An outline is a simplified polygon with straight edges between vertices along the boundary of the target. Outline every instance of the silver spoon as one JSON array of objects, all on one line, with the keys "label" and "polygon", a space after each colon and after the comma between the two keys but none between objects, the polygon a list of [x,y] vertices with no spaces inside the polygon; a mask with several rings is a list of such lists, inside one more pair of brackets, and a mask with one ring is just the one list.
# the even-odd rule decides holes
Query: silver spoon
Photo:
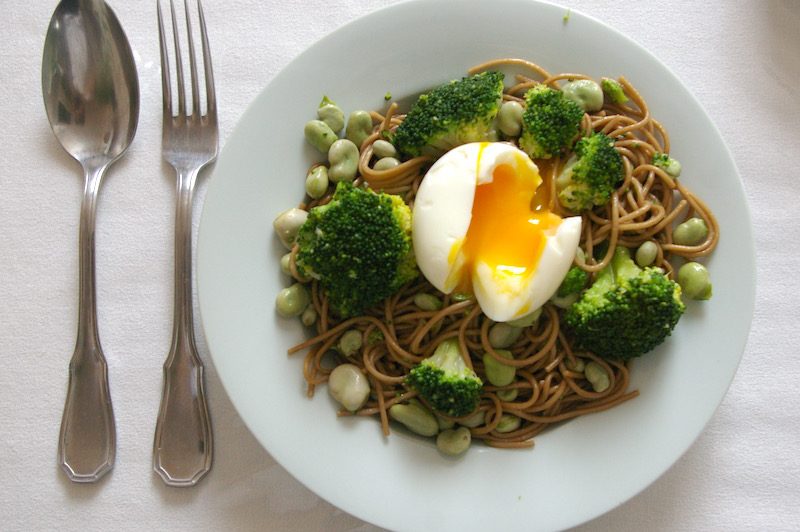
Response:
[{"label": "silver spoon", "polygon": [[69,382],[60,433],[58,457],[60,465],[71,480],[77,482],[95,482],[113,467],[115,455],[115,426],[108,385],[107,366],[100,344],[97,327],[95,288],[94,238],[97,194],[101,180],[107,168],[124,153],[134,137],[139,113],[139,87],[132,51],[117,18],[103,0],[62,0],[55,9],[45,39],[42,67],[42,86],[46,110],[53,132],[66,151],[82,165],[86,177],[81,210],[79,240],[79,310],[76,346],[69,368]]}]

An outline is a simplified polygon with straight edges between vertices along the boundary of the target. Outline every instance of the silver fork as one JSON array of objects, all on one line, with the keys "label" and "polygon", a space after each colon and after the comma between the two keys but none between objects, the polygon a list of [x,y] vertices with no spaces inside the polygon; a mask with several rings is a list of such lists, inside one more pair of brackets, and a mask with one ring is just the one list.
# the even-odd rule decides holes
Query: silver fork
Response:
[{"label": "silver fork", "polygon": [[175,274],[173,335],[171,348],[163,368],[164,386],[154,439],[153,467],[169,486],[193,486],[211,469],[213,452],[212,430],[204,390],[203,365],[197,353],[193,326],[192,295],[192,206],[193,190],[199,170],[216,159],[218,149],[218,129],[216,99],[209,47],[202,6],[197,0],[205,80],[206,114],[202,114],[200,103],[201,98],[188,5],[184,0],[191,79],[191,108],[187,108],[179,39],[174,4],[170,2],[177,80],[177,111],[173,106],[168,53],[160,0],[157,2],[162,74],[163,113],[162,138],[162,151],[164,159],[175,168],[177,175],[177,198],[175,240]]}]

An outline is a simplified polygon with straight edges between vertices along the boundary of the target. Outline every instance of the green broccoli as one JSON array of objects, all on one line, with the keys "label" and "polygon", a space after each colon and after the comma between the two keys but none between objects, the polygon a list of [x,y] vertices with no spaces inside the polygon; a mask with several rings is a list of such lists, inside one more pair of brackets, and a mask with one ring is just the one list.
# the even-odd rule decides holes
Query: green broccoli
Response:
[{"label": "green broccoli", "polygon": [[418,275],[411,243],[411,211],[400,197],[387,194],[378,194],[368,189],[357,187],[348,182],[339,182],[331,202],[311,209],[305,222],[299,230],[297,241],[299,245],[296,262],[301,273],[319,280],[328,295],[332,309],[343,318],[357,315],[394,293],[404,284]]},{"label": "green broccoli", "polygon": [[589,279],[589,276],[587,272],[577,266],[574,266],[570,268],[558,289],[556,295],[559,297],[564,297],[579,293],[586,285]]},{"label": "green broccoli", "polygon": [[400,152],[406,156],[437,155],[459,145],[479,141],[492,140],[496,135],[493,129],[493,123],[501,104],[503,89],[503,73],[488,71],[442,85],[419,97],[408,113],[404,120],[391,136],[391,141]]},{"label": "green broccoli", "polygon": [[668,279],[660,269],[653,267],[642,269],[635,264],[628,249],[618,246],[615,250],[611,263],[601,271],[592,286],[584,292],[580,299],[566,310],[563,320],[573,332],[578,346],[606,358],[624,360],[640,356],[662,343],[671,332],[685,310],[679,285]]},{"label": "green broccoli", "polygon": [[623,179],[623,164],[622,157],[614,147],[614,140],[601,133],[595,133],[579,140],[575,147],[575,153],[568,161],[556,180],[556,187],[559,200],[564,207],[575,212],[584,211],[593,207],[603,205],[608,202],[613,191]]},{"label": "green broccoli", "polygon": [[628,98],[619,82],[610,78],[602,78],[601,85],[603,91],[613,103],[622,104],[627,102]]},{"label": "green broccoli", "polygon": [[671,157],[665,153],[654,153],[652,161],[653,165],[663,169],[667,174],[674,178],[680,177],[682,167],[679,161]]},{"label": "green broccoli", "polygon": [[584,111],[577,103],[565,97],[562,91],[550,88],[542,83],[533,87],[525,94],[526,106],[522,119],[522,134],[519,140],[520,147],[533,159],[548,159],[570,146],[573,138],[578,134]]},{"label": "green broccoli", "polygon": [[444,341],[437,346],[432,356],[425,359],[411,370],[406,378],[406,382],[409,386],[418,391],[420,395],[434,410],[447,415],[455,417],[465,416],[474,410],[478,404],[483,384],[479,377],[465,363],[461,353],[458,340],[452,337]]}]

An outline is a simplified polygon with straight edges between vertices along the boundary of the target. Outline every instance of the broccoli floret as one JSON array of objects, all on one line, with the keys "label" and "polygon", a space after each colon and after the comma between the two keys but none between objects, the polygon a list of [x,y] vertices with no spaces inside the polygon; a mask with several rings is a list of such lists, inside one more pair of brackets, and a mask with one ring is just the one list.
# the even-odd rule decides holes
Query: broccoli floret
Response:
[{"label": "broccoli floret", "polygon": [[503,73],[488,71],[442,85],[419,97],[408,113],[404,120],[391,136],[391,141],[400,152],[407,156],[417,156],[422,154],[437,155],[461,144],[494,139],[493,121],[501,105],[503,88]]},{"label": "broccoli floret", "polygon": [[610,264],[600,272],[594,284],[584,292],[580,299],[565,311],[564,321],[573,332],[578,346],[606,358],[625,360],[640,356],[661,344],[674,328],[685,309],[681,296],[680,286],[667,278],[661,270],[655,267],[639,268],[632,259],[628,248],[617,246]]},{"label": "broccoli floret", "polygon": [[576,144],[575,153],[567,162],[564,168],[556,180],[556,186],[560,203],[566,208],[578,212],[606,204],[615,188],[619,185],[623,178],[623,166],[622,157],[614,147],[614,141],[609,137],[601,133],[594,133],[589,137],[583,138]]},{"label": "broccoli floret", "polygon": [[520,147],[533,159],[550,158],[569,146],[573,138],[577,135],[584,112],[578,104],[564,96],[560,90],[550,88],[543,84],[539,84],[529,90],[525,95],[526,107],[522,120],[522,134],[519,140]]},{"label": "broccoli floret", "polygon": [[586,285],[589,279],[589,276],[587,272],[577,266],[574,266],[570,268],[558,289],[556,295],[559,297],[564,297],[579,293]]},{"label": "broccoli floret", "polygon": [[425,359],[411,370],[406,378],[406,382],[409,386],[418,391],[420,395],[434,410],[447,415],[457,417],[464,416],[475,410],[478,403],[483,384],[479,377],[465,363],[461,353],[458,340],[451,337],[437,346],[432,356]]},{"label": "broccoli floret", "polygon": [[411,211],[400,197],[387,194],[378,194],[368,189],[357,187],[348,182],[339,182],[332,199],[328,204],[311,209],[298,234],[297,266],[303,274],[318,279],[328,296],[332,309],[343,318],[357,315],[394,293],[404,284],[418,275],[411,243]]},{"label": "broccoli floret", "polygon": [[603,91],[613,103],[620,104],[626,103],[628,99],[621,84],[617,81],[609,78],[602,78],[601,85]]},{"label": "broccoli floret", "polygon": [[682,169],[682,167],[679,161],[671,157],[665,153],[654,153],[652,161],[653,165],[663,169],[667,174],[674,178],[679,177]]}]

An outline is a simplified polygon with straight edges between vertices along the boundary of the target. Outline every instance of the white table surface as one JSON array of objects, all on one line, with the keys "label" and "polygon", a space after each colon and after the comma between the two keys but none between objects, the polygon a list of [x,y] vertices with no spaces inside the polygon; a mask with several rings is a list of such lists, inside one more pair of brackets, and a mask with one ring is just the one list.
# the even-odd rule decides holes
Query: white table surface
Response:
[{"label": "white table surface", "polygon": [[[152,439],[162,383],[161,366],[170,342],[172,291],[172,231],[174,220],[174,178],[160,156],[161,102],[154,1],[110,1],[126,30],[136,57],[141,87],[141,115],[136,139],[126,156],[112,167],[102,187],[97,220],[97,282],[100,335],[108,361],[117,428],[117,459],[113,471],[97,485],[72,485],[56,466],[56,444],[76,326],[78,217],[82,183],[79,167],[58,145],[47,124],[40,89],[40,61],[45,31],[56,1],[4,1],[0,47],[3,51],[0,145],[0,515],[0,530],[372,530],[376,529],[319,499],[285,472],[252,437],[227,398],[200,335],[201,356],[207,361],[207,387],[214,426],[216,451],[213,471],[193,489],[167,489],[151,470]],[[699,439],[669,471],[639,495],[579,530],[800,530],[800,349],[797,203],[800,192],[798,165],[800,110],[800,1],[740,2],[570,0],[570,7],[598,18],[638,41],[671,68],[699,99],[718,126],[739,167],[750,205],[756,238],[758,286],[754,319],[743,361],[727,396]],[[272,77],[306,47],[347,21],[392,2],[388,0],[205,0],[218,92],[222,145],[248,104]],[[202,203],[205,180],[201,179],[196,205],[195,229]]]}]

